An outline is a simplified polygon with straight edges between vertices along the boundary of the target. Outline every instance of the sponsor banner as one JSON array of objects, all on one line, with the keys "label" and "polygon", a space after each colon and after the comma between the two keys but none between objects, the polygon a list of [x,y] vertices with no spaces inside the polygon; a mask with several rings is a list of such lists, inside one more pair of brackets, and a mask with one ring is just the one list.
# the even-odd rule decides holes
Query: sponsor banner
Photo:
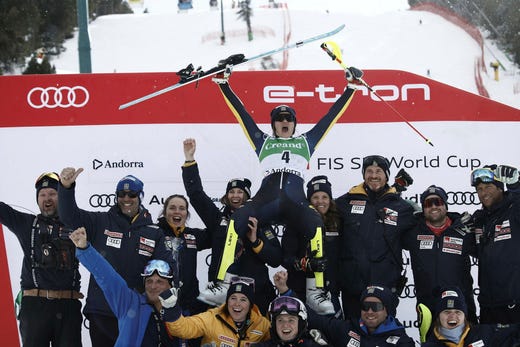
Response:
[{"label": "sponsor banner", "polygon": [[[130,173],[144,181],[143,204],[157,220],[164,200],[171,194],[185,194],[180,171],[184,160],[182,141],[189,136],[197,140],[197,158],[205,191],[216,201],[224,194],[228,178],[247,177],[253,181],[252,192],[256,192],[262,179],[257,158],[232,114],[228,110],[218,89],[209,79],[179,89],[121,111],[118,105],[176,83],[177,77],[172,73],[98,74],[0,77],[4,103],[0,126],[0,161],[4,163],[0,182],[1,200],[20,210],[36,212],[34,181],[43,171],[59,171],[68,166],[86,169],[77,179],[76,196],[78,205],[85,210],[105,211],[115,203],[115,189],[117,180]],[[478,198],[469,183],[469,174],[474,168],[493,163],[520,166],[515,150],[520,147],[518,110],[407,72],[367,70],[366,78],[392,106],[434,143],[435,147],[430,146],[419,136],[389,107],[362,90],[358,91],[346,112],[321,143],[311,160],[306,180],[315,175],[328,175],[335,198],[362,181],[361,170],[362,157],[378,153],[389,158],[392,178],[402,167],[414,178],[414,183],[402,196],[415,201],[430,184],[442,186],[447,191],[449,211],[472,212],[479,207]],[[282,72],[234,72],[232,78],[233,88],[265,132],[270,132],[269,112],[278,104],[289,104],[296,109],[298,120],[297,133],[307,131],[328,109],[345,84],[342,71],[286,71]],[[20,266],[23,255],[16,237],[4,226],[10,281],[0,281],[3,293],[12,293],[11,301],[19,291]],[[408,328],[410,335],[417,336],[413,278],[408,264],[409,281],[399,307],[399,317]],[[207,282],[207,250],[199,255],[199,277],[202,288]],[[203,227],[193,208],[188,226]],[[0,324],[14,325],[14,314],[0,317]],[[86,292],[89,277],[82,268],[82,291]],[[0,266],[6,274],[7,263],[0,256]]]}]

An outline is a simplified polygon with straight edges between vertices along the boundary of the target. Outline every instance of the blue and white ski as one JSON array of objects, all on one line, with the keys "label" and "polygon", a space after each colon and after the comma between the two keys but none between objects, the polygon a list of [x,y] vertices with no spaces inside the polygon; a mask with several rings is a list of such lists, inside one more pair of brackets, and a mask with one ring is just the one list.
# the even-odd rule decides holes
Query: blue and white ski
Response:
[{"label": "blue and white ski", "polygon": [[236,57],[241,55],[234,55],[227,59],[222,60],[217,66],[205,71],[198,69],[196,71],[190,63],[187,68],[182,70],[177,73],[180,77],[180,81],[178,83],[123,104],[119,105],[119,110],[121,110],[176,89],[186,85],[214,75],[224,71],[230,58],[234,58],[235,60],[233,65],[238,66],[244,63],[260,59],[267,56],[295,48],[297,48],[309,43],[329,37],[339,32],[344,29],[345,25],[343,24],[331,31],[309,38],[300,41],[247,58],[242,58],[236,61]]}]

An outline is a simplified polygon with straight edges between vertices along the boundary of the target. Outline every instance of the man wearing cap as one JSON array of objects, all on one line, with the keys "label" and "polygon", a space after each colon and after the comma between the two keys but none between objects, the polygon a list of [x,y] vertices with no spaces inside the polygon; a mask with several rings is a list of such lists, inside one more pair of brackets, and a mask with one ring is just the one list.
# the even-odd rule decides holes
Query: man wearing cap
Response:
[{"label": "man wearing cap", "polygon": [[[172,264],[173,260],[171,252],[166,249],[164,232],[153,223],[150,213],[141,204],[144,195],[143,188],[143,182],[134,176],[128,175],[122,178],[116,186],[116,203],[106,212],[92,212],[81,209],[77,206],[75,198],[75,185],[77,177],[84,170],[67,167],[62,170],[58,189],[59,211],[64,223],[71,228],[85,227],[88,240],[97,251],[101,253],[126,282],[128,287],[139,291],[143,290],[143,283],[140,273],[150,259],[160,259]],[[102,346],[114,346],[118,336],[118,321],[108,304],[102,291],[95,279],[91,275],[84,313],[89,321],[90,327],[89,331],[93,347]]]},{"label": "man wearing cap", "polygon": [[[446,191],[441,187],[431,184],[420,196],[420,202],[422,206],[422,213],[416,213],[418,223],[412,232],[406,234],[403,240],[403,248],[408,249],[410,253],[411,263],[413,274],[417,304],[422,303],[433,311],[437,299],[435,295],[439,288],[451,285],[459,287],[464,294],[468,308],[467,319],[473,323],[477,323],[476,308],[473,295],[473,279],[471,273],[471,261],[470,256],[476,256],[476,246],[474,234],[464,225],[461,214],[454,212],[449,212],[447,203],[448,197]],[[465,218],[470,219],[469,214],[465,213]]]},{"label": "man wearing cap", "polygon": [[191,339],[202,337],[201,346],[230,347],[246,347],[262,341],[268,340],[270,336],[269,332],[270,324],[269,320],[261,314],[258,308],[254,303],[254,280],[246,277],[236,277],[231,280],[224,304],[193,316],[184,317],[177,303],[177,293],[173,290],[163,292],[160,296],[162,306],[169,310],[166,326],[171,335],[186,339]]},{"label": "man wearing cap", "polygon": [[230,267],[224,281],[217,281],[217,273],[221,255],[226,241],[226,232],[229,221],[233,212],[242,206],[251,196],[251,181],[246,178],[234,178],[228,181],[225,193],[220,200],[222,208],[218,208],[204,190],[200,176],[198,164],[195,159],[196,139],[188,138],[183,141],[183,148],[186,161],[182,167],[182,175],[185,189],[192,205],[211,235],[212,241],[211,260],[208,272],[208,285],[201,292],[198,299],[213,306],[218,306],[225,302],[226,294],[229,287],[229,279],[235,275],[251,277],[255,279],[255,301],[263,315],[267,312],[269,302],[277,296],[269,277],[268,265],[275,268],[281,264],[282,254],[280,243],[275,233],[270,225],[260,225],[255,218],[250,218],[249,230],[241,245],[240,255]]},{"label": "man wearing cap", "polygon": [[387,158],[379,155],[371,155],[364,158],[362,164],[362,173],[364,181],[336,200],[336,204],[342,220],[341,240],[338,279],[342,297],[342,304],[346,317],[359,317],[360,308],[359,303],[359,297],[364,289],[371,283],[381,283],[399,295],[406,282],[406,278],[402,273],[402,237],[416,225],[413,207],[401,197],[394,187],[388,185],[390,174],[390,163]]},{"label": "man wearing cap", "polygon": [[516,235],[520,232],[520,186],[518,170],[514,167],[503,165],[491,165],[486,167],[474,170],[471,174],[471,185],[475,187],[479,199],[482,204],[482,208],[476,211],[473,216],[477,241],[477,249],[479,269],[478,278],[480,291],[478,298],[480,305],[480,323],[520,323],[520,278],[519,274],[520,264],[520,235]]},{"label": "man wearing cap", "polygon": [[415,346],[413,339],[409,337],[406,333],[405,327],[395,318],[397,299],[395,295],[389,288],[378,285],[370,285],[362,292],[359,300],[360,312],[360,318],[352,318],[345,320],[329,317],[320,316],[309,310],[309,327],[313,329],[317,329],[325,335],[325,339],[333,346],[361,346],[365,347],[400,346],[406,346],[411,347]]},{"label": "man wearing cap", "polygon": [[68,346],[81,346],[81,328],[82,320],[80,299],[84,297],[80,292],[80,274],[78,270],[78,263],[74,256],[74,246],[68,238],[68,231],[58,217],[58,197],[57,192],[59,181],[58,173],[43,173],[35,182],[36,200],[40,211],[38,215],[18,211],[0,201],[0,222],[15,234],[19,241],[24,254],[21,273],[21,309],[18,317],[22,343],[25,347],[34,346],[49,346],[51,342],[53,346],[63,347]]},{"label": "man wearing cap", "polygon": [[[236,243],[235,238],[244,238],[248,230],[248,219],[252,216],[265,223],[282,224],[299,231],[304,239],[311,243],[311,247],[319,253],[318,248],[322,246],[322,236],[323,222],[319,214],[308,204],[303,188],[306,172],[312,155],[329,130],[344,113],[356,92],[353,86],[361,84],[362,71],[351,67],[346,70],[347,87],[329,109],[309,131],[299,135],[294,135],[297,122],[296,111],[288,105],[279,105],[270,112],[272,134],[263,132],[228,84],[229,73],[214,78],[229,108],[242,127],[247,139],[258,157],[263,177],[262,184],[257,194],[240,209],[233,214],[228,227],[226,238],[231,241],[226,244],[218,274],[220,280],[224,279],[225,272],[232,261]],[[321,272],[316,272],[317,284],[319,288],[324,286]]]},{"label": "man wearing cap", "polygon": [[436,295],[436,302],[433,313],[434,317],[433,332],[422,345],[427,347],[446,346],[450,347],[455,346],[465,347],[486,346],[495,346],[499,347],[506,346],[517,346],[520,342],[520,329],[518,324],[512,325],[488,324],[476,324],[470,323],[467,319],[468,310],[464,296],[461,290],[455,286],[449,286],[441,289]]},{"label": "man wearing cap", "polygon": [[168,317],[168,312],[162,308],[159,296],[162,292],[172,289],[173,279],[173,272],[169,264],[163,260],[151,259],[141,271],[141,276],[144,288],[144,294],[128,287],[125,281],[108,262],[87,240],[86,228],[80,227],[70,234],[70,238],[76,247],[76,255],[79,260],[92,275],[103,292],[108,303],[117,318],[120,330],[114,346],[119,347],[161,346],[168,347],[180,347],[179,339],[169,335],[163,321]]}]

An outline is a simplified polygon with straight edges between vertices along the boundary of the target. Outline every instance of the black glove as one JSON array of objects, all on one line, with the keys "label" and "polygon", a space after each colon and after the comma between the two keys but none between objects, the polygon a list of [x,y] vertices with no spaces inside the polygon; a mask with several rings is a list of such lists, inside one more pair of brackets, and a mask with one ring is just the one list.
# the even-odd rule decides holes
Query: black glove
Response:
[{"label": "black glove", "polygon": [[395,178],[394,184],[392,185],[399,193],[407,190],[407,187],[413,184],[413,179],[404,169],[400,169]]},{"label": "black glove", "polygon": [[345,69],[345,76],[349,83],[356,85],[364,85],[362,78],[363,74],[363,71],[354,67],[349,67]]},{"label": "black glove", "polygon": [[323,257],[318,258],[312,257],[310,258],[306,256],[298,260],[296,260],[294,265],[295,269],[299,271],[312,272],[322,272],[326,271],[327,259]]},{"label": "black glove", "polygon": [[462,214],[460,219],[461,225],[455,227],[454,229],[459,232],[464,233],[470,233],[474,232],[475,228],[475,221],[473,217],[470,213],[466,211]]}]

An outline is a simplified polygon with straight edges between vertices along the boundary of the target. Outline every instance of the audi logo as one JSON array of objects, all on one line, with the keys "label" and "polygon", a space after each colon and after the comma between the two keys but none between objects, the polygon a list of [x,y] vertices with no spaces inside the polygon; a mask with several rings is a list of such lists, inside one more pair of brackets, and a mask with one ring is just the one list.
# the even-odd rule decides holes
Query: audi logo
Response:
[{"label": "audi logo", "polygon": [[408,284],[404,286],[403,291],[400,295],[399,297],[402,298],[414,298],[416,297],[415,286],[414,284]]},{"label": "audi logo", "polygon": [[471,192],[467,191],[466,192],[458,191],[456,192],[449,192],[447,193],[448,197],[448,204],[453,205],[479,205],[480,203],[477,193],[475,191]]},{"label": "audi logo", "polygon": [[107,207],[115,205],[117,201],[116,200],[116,195],[114,194],[93,194],[89,199],[89,205],[95,208],[98,207]]},{"label": "audi logo", "polygon": [[76,86],[72,87],[64,86],[59,87],[49,87],[45,88],[39,87],[32,88],[27,95],[27,101],[30,106],[36,109],[47,108],[53,109],[58,107],[63,108],[74,107],[79,108],[85,106],[89,100],[89,94],[86,88],[82,86]]}]

